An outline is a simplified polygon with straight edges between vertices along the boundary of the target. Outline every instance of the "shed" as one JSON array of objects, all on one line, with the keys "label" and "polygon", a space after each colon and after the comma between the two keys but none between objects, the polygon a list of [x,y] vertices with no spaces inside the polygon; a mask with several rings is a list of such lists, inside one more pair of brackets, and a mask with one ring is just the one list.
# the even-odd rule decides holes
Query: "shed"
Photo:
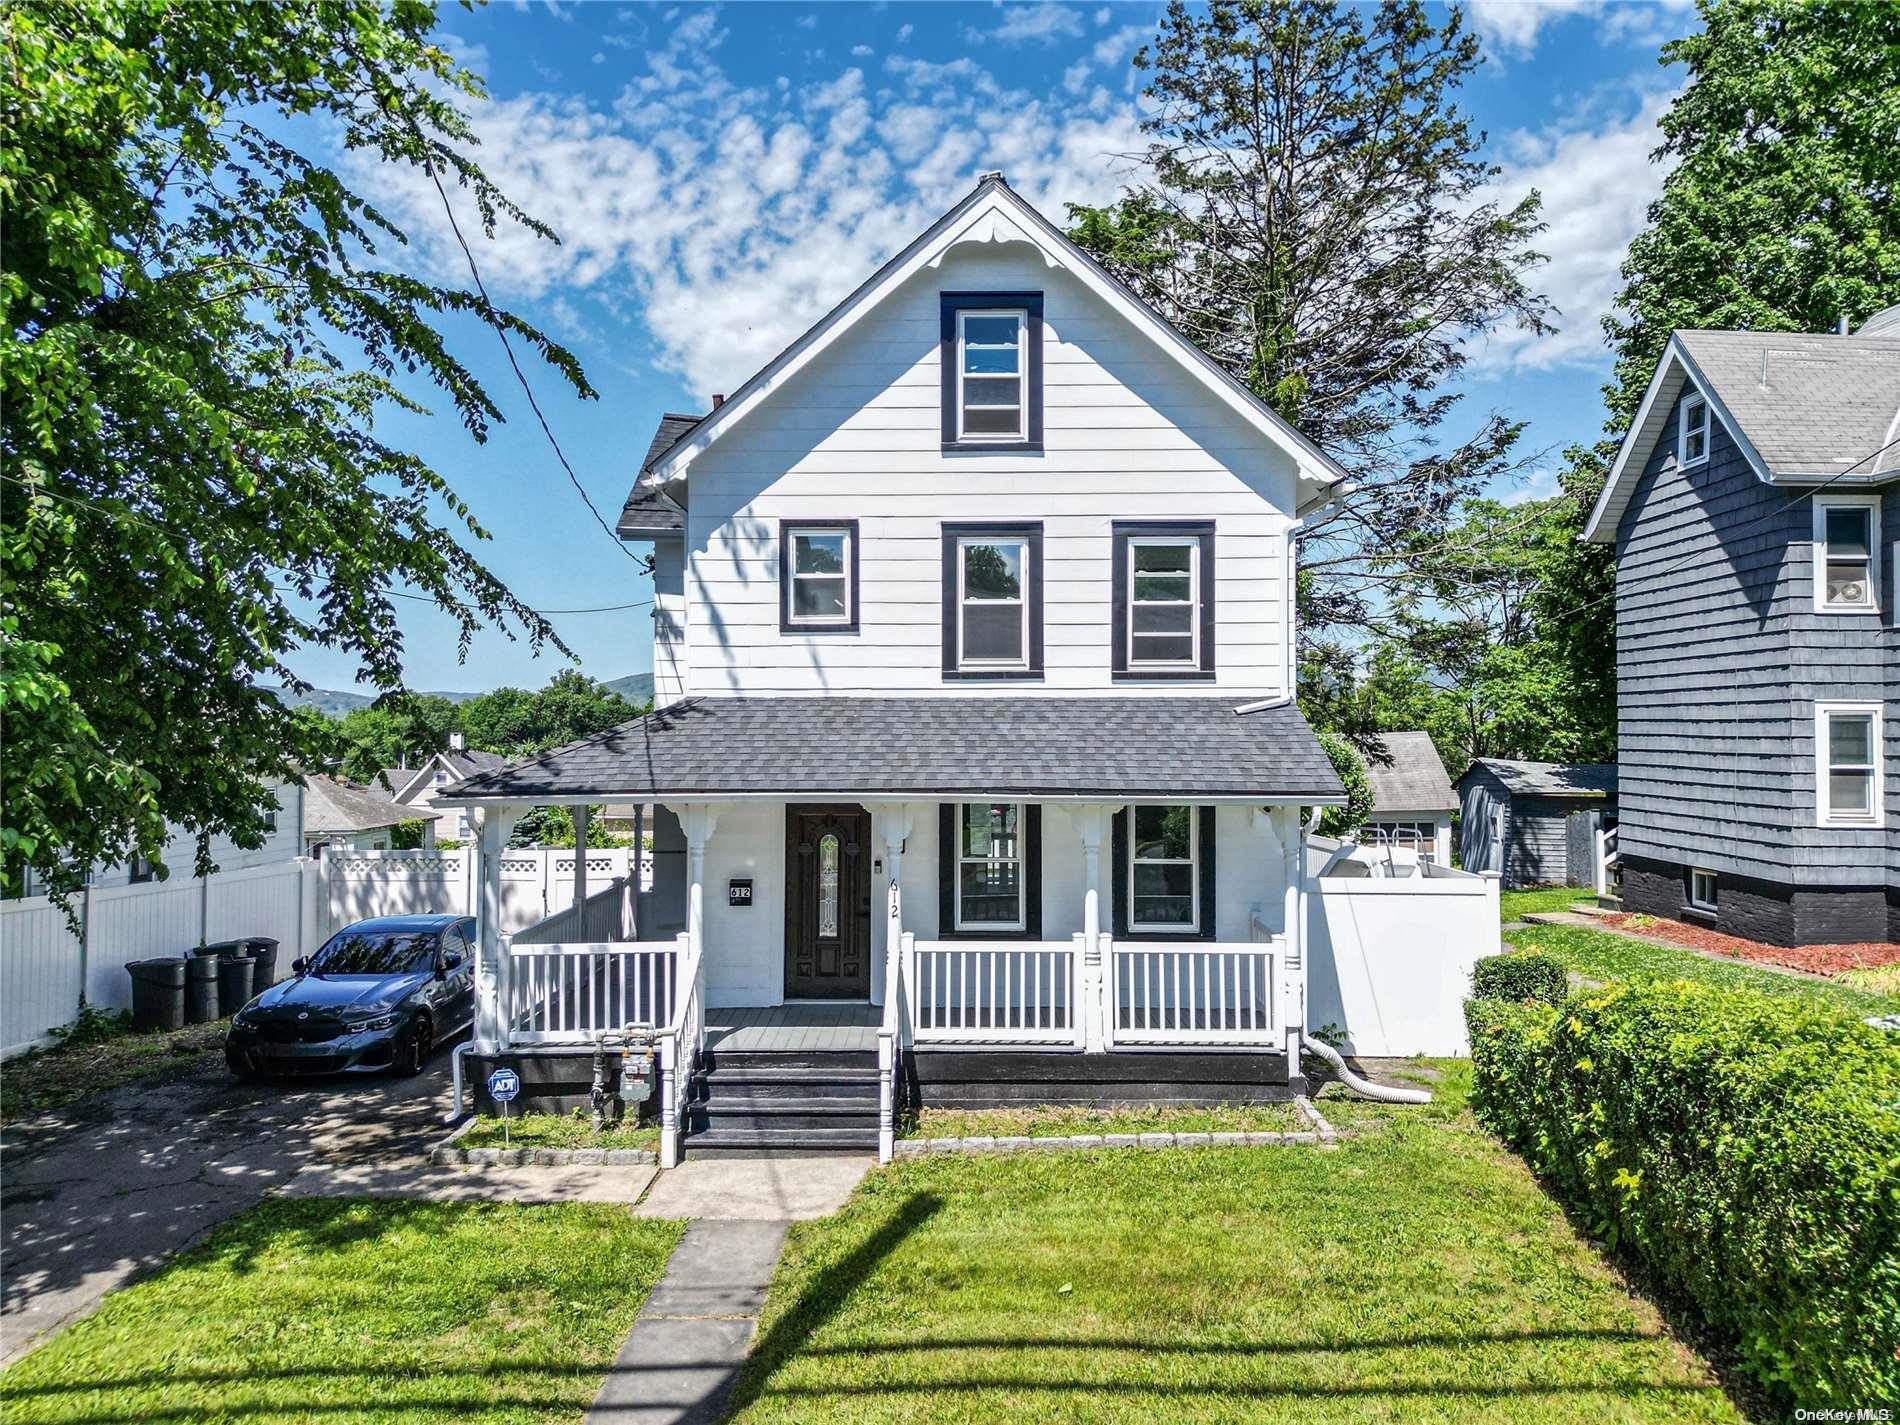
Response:
[{"label": "shed", "polygon": [[1460,802],[1430,735],[1422,731],[1394,731],[1379,735],[1367,749],[1365,759],[1367,776],[1374,803],[1363,833],[1366,840],[1415,849],[1444,866],[1451,863],[1451,824]]},{"label": "shed", "polygon": [[1462,810],[1460,833],[1461,864],[1468,870],[1499,872],[1505,889],[1537,885],[1588,885],[1594,883],[1594,869],[1587,855],[1571,856],[1571,816],[1580,815],[1585,830],[1596,830],[1615,824],[1617,774],[1615,764],[1566,764],[1487,758],[1475,760],[1457,780]]}]

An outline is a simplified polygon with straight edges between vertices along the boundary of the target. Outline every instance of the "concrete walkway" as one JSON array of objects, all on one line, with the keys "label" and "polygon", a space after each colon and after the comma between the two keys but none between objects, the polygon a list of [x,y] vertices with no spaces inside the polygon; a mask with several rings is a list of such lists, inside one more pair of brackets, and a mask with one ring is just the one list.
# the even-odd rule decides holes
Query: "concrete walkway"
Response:
[{"label": "concrete walkway", "polygon": [[722,1417],[754,1337],[763,1303],[791,1221],[825,1216],[840,1209],[874,1162],[867,1156],[817,1155],[805,1157],[691,1159],[657,1178],[635,1211],[638,1215],[694,1219],[669,1261],[667,1272],[644,1305],[586,1419],[587,1425],[710,1425]]}]

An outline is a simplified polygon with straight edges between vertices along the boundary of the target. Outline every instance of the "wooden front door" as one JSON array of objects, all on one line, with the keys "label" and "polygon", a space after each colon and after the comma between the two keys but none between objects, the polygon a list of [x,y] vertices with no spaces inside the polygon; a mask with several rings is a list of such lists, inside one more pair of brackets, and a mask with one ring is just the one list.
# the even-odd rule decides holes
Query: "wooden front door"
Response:
[{"label": "wooden front door", "polygon": [[870,979],[871,817],[858,805],[795,805],[787,807],[787,918],[785,944],[785,994],[787,998],[868,999]]}]

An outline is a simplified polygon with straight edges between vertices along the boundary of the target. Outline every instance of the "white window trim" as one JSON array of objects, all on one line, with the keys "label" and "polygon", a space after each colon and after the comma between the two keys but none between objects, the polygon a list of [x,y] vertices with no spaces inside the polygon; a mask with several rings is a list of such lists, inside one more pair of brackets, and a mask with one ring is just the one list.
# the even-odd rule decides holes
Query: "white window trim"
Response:
[{"label": "white window trim", "polygon": [[[1020,443],[1028,439],[1029,382],[1028,377],[1028,311],[1023,308],[1004,308],[959,309],[957,317],[955,412],[958,443]],[[967,375],[965,354],[967,320],[973,317],[1012,317],[1017,323],[1018,381],[1018,428],[1012,432],[970,432],[965,429],[964,381]],[[978,409],[1009,409],[1004,406],[979,406]]]},{"label": "white window trim", "polygon": [[[1885,788],[1885,764],[1884,709],[1879,702],[1817,702],[1815,706],[1814,751],[1818,826],[1823,828],[1876,830],[1884,828]],[[1865,817],[1855,814],[1835,815],[1830,803],[1828,722],[1835,715],[1871,716],[1872,787],[1871,792],[1871,816]]]},{"label": "white window trim", "polygon": [[[971,856],[967,854],[967,839],[964,814],[967,807],[976,804],[956,803],[952,820],[956,839],[952,892],[954,927],[959,932],[1022,932],[1026,930],[1026,900],[1028,892],[1027,859],[1028,820],[1026,803],[984,803],[980,805],[1011,805],[1016,809],[1017,853],[1013,858]],[[968,921],[963,913],[961,869],[966,864],[988,864],[992,862],[1015,864],[1018,869],[1017,915],[1013,921]]]},{"label": "white window trim", "polygon": [[[1718,909],[1717,896],[1719,896],[1719,875],[1715,872],[1703,867],[1690,867],[1686,905],[1692,909],[1709,913],[1716,913]],[[1697,889],[1699,877],[1708,877],[1712,892],[1711,898],[1705,899],[1700,896]]]},{"label": "white window trim", "polygon": [[[841,627],[850,625],[856,617],[857,590],[852,576],[853,532],[850,525],[802,524],[790,526],[786,534],[792,546],[788,553],[786,565],[790,572],[793,588],[787,593],[786,624],[795,627]],[[838,573],[800,573],[797,567],[797,541],[802,535],[840,535],[844,541],[842,567]],[[844,587],[843,612],[836,616],[798,614],[796,589],[799,579],[841,580]]]},{"label": "white window trim", "polygon": [[1199,835],[1200,812],[1197,806],[1187,804],[1190,839],[1188,864],[1190,868],[1191,920],[1185,925],[1138,922],[1134,872],[1139,861],[1151,865],[1183,865],[1178,858],[1137,858],[1136,806],[1127,807],[1127,864],[1124,870],[1128,930],[1130,934],[1196,936],[1200,935],[1202,908],[1200,898],[1201,875],[1200,864],[1201,849]]},{"label": "white window trim", "polygon": [[[960,671],[1025,670],[1030,667],[1030,621],[1032,568],[1030,539],[1020,535],[970,535],[958,537],[956,549],[956,578],[957,666]],[[1013,544],[1017,548],[1020,577],[1019,595],[1014,602],[1019,606],[1021,623],[1021,656],[1012,660],[971,658],[965,651],[965,613],[968,602],[966,586],[967,562],[965,555],[967,548],[977,546],[1004,546]],[[978,601],[995,606],[1007,606],[1008,600],[985,599]]]},{"label": "white window trim", "polygon": [[[1132,671],[1199,670],[1201,657],[1201,539],[1199,535],[1130,535],[1127,539],[1128,552],[1126,559],[1128,585],[1125,591],[1126,625],[1123,630],[1128,668]],[[1186,547],[1190,553],[1188,576],[1190,654],[1186,659],[1166,660],[1138,658],[1135,632],[1137,572],[1136,549],[1143,547]]]},{"label": "white window trim", "polygon": [[[1708,401],[1699,391],[1692,387],[1684,396],[1679,409],[1677,440],[1677,462],[1679,468],[1689,468],[1707,463],[1712,443],[1713,419]],[[1689,417],[1692,406],[1699,409],[1702,416],[1701,432],[1703,437],[1701,455],[1692,458],[1687,455],[1688,439],[1692,429]]]},{"label": "white window trim", "polygon": [[[1873,494],[1837,494],[1813,497],[1812,532],[1813,594],[1815,611],[1832,615],[1880,615],[1880,602],[1882,533],[1881,528],[1881,497]],[[1863,605],[1829,604],[1826,592],[1827,562],[1826,511],[1836,507],[1866,508],[1870,511],[1868,575],[1870,601]]]}]

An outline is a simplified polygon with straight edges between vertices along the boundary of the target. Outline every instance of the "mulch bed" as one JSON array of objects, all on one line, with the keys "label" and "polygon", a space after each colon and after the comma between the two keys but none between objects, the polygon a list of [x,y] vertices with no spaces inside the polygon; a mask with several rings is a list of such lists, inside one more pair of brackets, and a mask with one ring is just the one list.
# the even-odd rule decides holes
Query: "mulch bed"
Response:
[{"label": "mulch bed", "polygon": [[1775,946],[1724,934],[1683,922],[1633,914],[1614,914],[1603,917],[1607,924],[1627,932],[1652,936],[1688,948],[1830,976],[1850,969],[1878,967],[1900,963],[1900,944],[1889,942],[1836,943],[1791,947]]}]

